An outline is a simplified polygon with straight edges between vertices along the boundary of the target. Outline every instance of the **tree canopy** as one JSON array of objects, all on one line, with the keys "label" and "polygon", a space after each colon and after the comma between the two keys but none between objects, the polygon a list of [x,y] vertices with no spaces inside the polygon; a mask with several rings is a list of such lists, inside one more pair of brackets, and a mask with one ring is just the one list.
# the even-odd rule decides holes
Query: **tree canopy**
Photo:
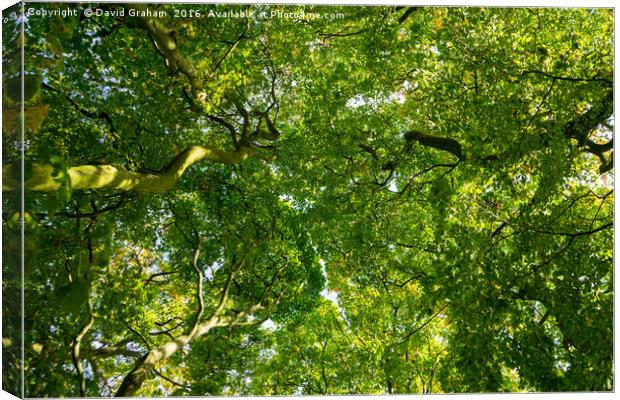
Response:
[{"label": "tree canopy", "polygon": [[[613,9],[483,8],[156,4],[26,4],[23,16],[3,12],[3,292],[4,390],[19,388],[19,310],[20,264],[24,263],[24,384],[26,397],[101,396],[358,394],[529,391],[608,391],[613,389]],[[20,257],[19,231],[25,229],[24,259]],[[23,44],[25,73],[20,72],[20,48]]]}]

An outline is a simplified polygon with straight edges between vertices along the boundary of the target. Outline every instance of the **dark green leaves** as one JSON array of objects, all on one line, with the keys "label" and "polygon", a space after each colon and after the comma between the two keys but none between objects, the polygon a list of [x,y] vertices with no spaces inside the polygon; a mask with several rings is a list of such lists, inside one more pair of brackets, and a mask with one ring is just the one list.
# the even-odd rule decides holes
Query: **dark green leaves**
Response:
[{"label": "dark green leaves", "polygon": [[71,283],[58,289],[56,295],[59,306],[59,312],[64,313],[70,313],[75,315],[79,314],[81,309],[86,303],[89,293],[89,282],[84,279],[77,279]]}]

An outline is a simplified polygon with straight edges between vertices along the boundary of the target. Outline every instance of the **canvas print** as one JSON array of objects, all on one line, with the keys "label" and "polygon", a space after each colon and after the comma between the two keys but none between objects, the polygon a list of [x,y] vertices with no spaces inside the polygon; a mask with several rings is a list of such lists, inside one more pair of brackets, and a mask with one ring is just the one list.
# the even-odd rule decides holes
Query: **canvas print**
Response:
[{"label": "canvas print", "polygon": [[391,394],[613,391],[613,82],[613,9],[262,4],[74,3],[24,2],[2,12],[2,166],[3,222],[2,389],[21,397],[52,397]]}]

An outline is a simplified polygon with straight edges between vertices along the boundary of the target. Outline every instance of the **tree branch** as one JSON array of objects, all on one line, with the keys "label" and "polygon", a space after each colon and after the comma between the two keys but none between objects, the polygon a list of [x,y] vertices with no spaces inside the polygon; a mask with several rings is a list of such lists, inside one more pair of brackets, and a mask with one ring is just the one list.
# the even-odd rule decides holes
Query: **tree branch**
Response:
[{"label": "tree branch", "polygon": [[[180,336],[158,347],[150,349],[148,353],[138,361],[132,370],[123,380],[115,396],[118,397],[130,397],[135,395],[157,363],[166,359],[190,343],[192,339],[199,337],[207,333],[215,327],[230,326],[230,317],[221,317],[220,315],[225,306],[233,276],[237,272],[243,267],[245,261],[240,261],[235,270],[230,268],[222,293],[219,303],[209,317],[204,321],[196,321],[189,334]],[[252,312],[252,310],[248,310],[237,314],[238,318],[242,318]],[[196,260],[197,256],[195,251],[193,260]]]},{"label": "tree branch", "polygon": [[196,290],[196,295],[198,302],[198,308],[195,325],[189,334],[190,340],[195,335],[204,310],[203,287],[203,281],[202,277],[203,275],[199,268],[197,264],[200,253],[200,241],[198,238],[196,245],[192,261],[192,266],[196,274],[197,287]]},{"label": "tree branch", "polygon": [[116,210],[120,208],[124,205],[125,201],[125,193],[122,193],[122,196],[116,204],[102,208],[103,209],[98,209],[94,207],[94,202],[92,202],[93,206],[93,211],[87,213],[77,212],[74,214],[67,212],[59,213],[68,218],[80,218],[84,217],[89,218],[93,218],[97,216],[106,212]]},{"label": "tree branch", "polygon": [[153,369],[154,373],[165,380],[174,385],[180,387],[187,389],[191,389],[190,385],[184,384],[179,383],[164,375],[158,370],[157,369]]},{"label": "tree branch", "polygon": [[604,144],[598,144],[589,139],[589,134],[596,128],[605,121],[610,118],[613,113],[613,90],[609,90],[600,103],[593,104],[591,108],[587,111],[568,123],[564,130],[564,135],[569,138],[576,139],[580,146],[584,146],[586,151],[597,156],[601,161],[601,166],[599,172],[603,173],[609,170],[613,167],[613,154],[607,162],[603,153],[613,150],[613,139]]},{"label": "tree branch", "polygon": [[534,74],[538,74],[556,80],[560,80],[574,82],[602,82],[608,85],[612,86],[613,82],[608,79],[598,77],[586,78],[577,78],[561,76],[554,75],[538,70],[528,70],[520,73],[520,75]]},{"label": "tree branch", "polygon": [[[146,193],[162,193],[170,190],[188,167],[201,160],[227,164],[236,164],[256,154],[251,148],[243,147],[231,152],[219,149],[213,146],[204,146],[196,145],[188,148],[176,156],[161,173],[156,174],[133,172],[109,165],[86,165],[71,167],[67,169],[66,173],[62,171],[54,171],[54,166],[47,164],[32,164],[32,176],[25,181],[25,189],[39,191],[56,191],[65,185],[64,180],[69,179],[71,190],[96,189],[113,189]],[[19,183],[11,177],[12,171],[12,165],[3,165],[3,191],[11,191],[18,188]]]},{"label": "tree branch", "polygon": [[[148,279],[144,281],[144,286],[146,286],[152,281],[156,278],[160,276],[165,276],[179,273],[181,272],[177,270],[175,271],[164,271],[150,275]],[[164,281],[166,280],[156,280],[153,282],[159,282]]]},{"label": "tree branch", "polygon": [[402,25],[410,15],[418,9],[421,7],[407,7],[405,12],[399,17],[398,22],[399,25]]},{"label": "tree branch", "polygon": [[[600,173],[607,172],[613,168],[613,155],[609,157],[605,157],[604,153],[613,150],[613,139],[606,143],[600,144],[596,143],[589,139],[589,134],[598,126],[610,117],[613,113],[613,91],[608,91],[602,101],[593,105],[589,110],[567,123],[563,129],[565,137],[577,140],[580,146],[583,146],[585,151],[595,155],[601,160]],[[404,136],[406,143],[404,151],[410,152],[414,141],[426,147],[430,147],[450,153],[456,157],[461,161],[466,158],[462,150],[462,146],[457,140],[443,137],[428,135],[418,131],[413,130],[405,133]],[[501,159],[499,155],[490,155],[488,156],[479,158],[485,161]],[[557,76],[553,79],[560,79]]]},{"label": "tree branch", "polygon": [[418,131],[410,131],[403,134],[407,143],[406,147],[406,151],[410,151],[411,146],[414,141],[424,146],[436,148],[436,149],[448,152],[455,156],[459,159],[463,159],[462,148],[461,144],[456,140],[449,138],[427,135]]},{"label": "tree branch", "polygon": [[[175,30],[166,27],[156,18],[139,18],[140,26],[148,31],[156,47],[164,57],[169,71],[173,72],[177,69],[188,78],[191,87],[195,96],[202,87],[202,81],[196,69],[193,65],[180,51],[174,37]],[[136,4],[135,9],[144,9],[144,6]]]},{"label": "tree branch", "polygon": [[117,355],[122,355],[126,357],[134,357],[143,355],[141,352],[132,350],[126,348],[126,344],[132,341],[129,339],[124,339],[119,342],[115,344],[88,352],[87,355],[88,358],[104,358],[113,357]]},{"label": "tree branch", "polygon": [[[86,380],[84,374],[83,368],[82,361],[80,357],[80,350],[81,342],[85,335],[89,332],[93,325],[95,320],[95,317],[92,309],[92,305],[89,293],[89,296],[87,300],[87,305],[89,316],[89,320],[80,331],[77,335],[73,341],[72,356],[72,360],[75,368],[78,375],[80,384],[79,387],[81,397],[86,397]],[[90,285],[89,287],[89,291],[90,293]]]},{"label": "tree branch", "polygon": [[561,232],[550,230],[545,230],[529,227],[527,229],[537,233],[553,235],[557,235],[573,237],[585,236],[593,234],[613,226],[613,222],[610,222],[599,227],[588,231],[574,232]]},{"label": "tree branch", "polygon": [[405,335],[401,340],[401,343],[405,342],[408,339],[422,329],[427,325],[439,314],[448,306],[446,305],[445,304],[442,308],[429,318],[421,325]]}]

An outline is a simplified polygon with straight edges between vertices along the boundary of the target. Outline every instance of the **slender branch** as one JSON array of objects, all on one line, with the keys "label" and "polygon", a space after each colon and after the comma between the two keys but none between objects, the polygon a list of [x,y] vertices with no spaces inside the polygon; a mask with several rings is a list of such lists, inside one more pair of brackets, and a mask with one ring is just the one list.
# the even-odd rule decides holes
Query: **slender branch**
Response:
[{"label": "slender branch", "polygon": [[147,350],[150,350],[151,348],[150,344],[147,340],[143,334],[134,328],[128,323],[125,324],[128,329],[140,338],[147,348]]},{"label": "slender branch", "polygon": [[[73,363],[79,378],[80,386],[79,384],[80,396],[82,397],[86,397],[86,380],[84,374],[83,368],[82,361],[80,357],[80,350],[81,342],[84,337],[90,330],[94,324],[95,318],[92,308],[92,304],[89,292],[89,296],[87,300],[87,305],[89,316],[88,322],[84,326],[77,335],[73,341],[72,358]],[[89,291],[90,293],[90,286]]]},{"label": "slender branch", "polygon": [[203,285],[203,274],[197,264],[200,253],[200,241],[198,238],[196,245],[192,261],[192,266],[196,274],[197,287],[196,290],[196,296],[198,300],[198,310],[196,316],[196,321],[192,329],[189,334],[190,340],[197,333],[198,325],[202,317],[204,310]]},{"label": "slender branch", "polygon": [[177,324],[167,329],[159,331],[151,331],[150,330],[149,335],[155,336],[162,335],[169,335],[171,331],[172,331],[182,326],[183,324],[183,322],[178,322]]},{"label": "slender branch", "polygon": [[[555,86],[557,80],[553,79],[551,84],[546,92],[543,97],[541,101],[536,108],[535,112],[531,117],[528,122],[527,127],[531,126],[531,124],[534,119],[540,112],[540,111],[546,100]],[[523,137],[522,135],[522,139],[523,141]]]},{"label": "slender branch", "polygon": [[389,191],[396,194],[401,195],[408,189],[416,178],[436,168],[440,167],[451,168],[446,172],[449,173],[458,165],[460,161],[455,162],[457,163],[451,164],[439,163],[430,166],[412,175],[407,183],[400,191],[397,192]]},{"label": "slender branch", "polygon": [[269,289],[271,289],[275,283],[279,274],[282,270],[284,268],[279,268],[281,269],[277,269],[268,285],[265,286],[258,301],[259,304],[263,302],[266,296]]},{"label": "slender branch", "polygon": [[563,253],[571,246],[575,239],[575,236],[571,236],[566,245],[561,248],[548,258],[541,263],[534,266],[533,267],[532,269],[534,273],[537,272],[543,267],[549,264]]},{"label": "slender branch", "polygon": [[392,281],[386,280],[385,283],[388,284],[401,288],[402,288],[410,282],[418,279],[422,277],[422,276],[426,276],[427,274],[423,272],[419,272],[419,273],[400,283]]},{"label": "slender branch", "polygon": [[329,339],[328,337],[323,344],[322,346],[321,353],[321,373],[323,381],[325,385],[325,390],[324,388],[323,394],[327,394],[329,383],[331,379],[328,379],[327,376],[325,367],[325,363],[323,359],[324,358],[325,350],[327,346]]},{"label": "slender branch", "polygon": [[365,28],[357,31],[349,32],[342,32],[344,31],[333,33],[328,33],[320,34],[321,37],[324,41],[331,38],[338,37],[346,37],[358,35],[367,31],[369,30]]},{"label": "slender branch", "polygon": [[233,125],[221,118],[215,115],[206,115],[208,119],[209,119],[221,125],[227,129],[230,133],[232,142],[236,149],[240,149],[240,145],[238,141],[238,137],[237,132]]},{"label": "slender branch", "polygon": [[167,381],[176,386],[181,387],[188,389],[192,388],[190,386],[190,385],[180,383],[175,381],[161,373],[158,369],[153,369],[153,372],[160,377]]},{"label": "slender branch", "polygon": [[602,208],[605,203],[606,199],[609,194],[613,193],[613,189],[607,193],[604,197],[601,198],[600,203],[590,223],[590,229],[594,229],[594,225]]},{"label": "slender branch", "polygon": [[422,329],[427,325],[439,314],[448,306],[446,305],[445,304],[442,308],[429,318],[421,325],[405,335],[401,340],[400,342],[402,343],[409,339],[412,336]]},{"label": "slender branch", "polygon": [[177,316],[175,316],[163,322],[155,322],[156,325],[162,327],[168,324],[174,320],[184,321],[183,320],[183,319]]},{"label": "slender branch", "polygon": [[599,227],[588,231],[574,232],[565,232],[549,230],[539,229],[530,227],[526,228],[534,232],[543,234],[556,235],[567,236],[572,237],[585,236],[593,234],[613,226],[613,222],[610,222]]},{"label": "slender branch", "polygon": [[66,212],[60,214],[68,218],[79,218],[84,217],[89,218],[93,218],[106,212],[117,210],[123,206],[125,202],[125,193],[123,193],[117,204],[105,207],[101,209],[97,209],[93,207],[93,211],[88,213],[77,212],[74,214]]},{"label": "slender branch", "polygon": [[226,58],[233,52],[240,42],[241,40],[245,38],[245,35],[249,28],[249,21],[246,17],[246,23],[245,27],[241,33],[239,34],[234,43],[230,46],[222,57],[217,61],[213,67],[211,72],[212,76],[213,76],[218,69]]},{"label": "slender branch", "polygon": [[331,33],[327,33],[316,27],[309,21],[304,19],[299,19],[299,22],[303,23],[311,27],[324,41],[333,37],[344,37],[356,35],[360,34],[364,32],[368,31],[368,28],[364,28],[358,31],[346,33],[341,32]]},{"label": "slender branch", "polygon": [[[116,129],[110,114],[105,111],[98,109],[97,111],[93,111],[86,108],[81,105],[68,94],[64,94],[64,96],[79,113],[86,117],[90,119],[103,119],[109,127],[111,135],[116,139],[119,137],[116,134]],[[43,82],[42,84],[43,88],[59,93],[61,92],[59,90],[51,86],[47,83]]]},{"label": "slender branch", "polygon": [[[150,275],[148,279],[146,280],[145,281],[144,286],[146,286],[152,281],[156,278],[160,276],[165,276],[179,273],[181,272],[177,270],[175,271],[164,271]],[[154,282],[159,282],[159,280],[157,280]]]},{"label": "slender branch", "polygon": [[520,75],[534,74],[538,74],[556,80],[560,80],[574,82],[601,82],[605,83],[609,85],[613,85],[613,82],[608,79],[598,77],[586,78],[575,78],[571,77],[559,76],[547,73],[543,71],[537,70],[528,70],[520,73]]},{"label": "slender branch", "polygon": [[229,271],[219,302],[215,309],[209,318],[219,315],[223,310],[225,306],[225,303],[228,298],[228,296],[235,272],[240,270],[241,267],[244,263],[244,261],[241,261],[236,271],[232,271],[232,269]]}]

